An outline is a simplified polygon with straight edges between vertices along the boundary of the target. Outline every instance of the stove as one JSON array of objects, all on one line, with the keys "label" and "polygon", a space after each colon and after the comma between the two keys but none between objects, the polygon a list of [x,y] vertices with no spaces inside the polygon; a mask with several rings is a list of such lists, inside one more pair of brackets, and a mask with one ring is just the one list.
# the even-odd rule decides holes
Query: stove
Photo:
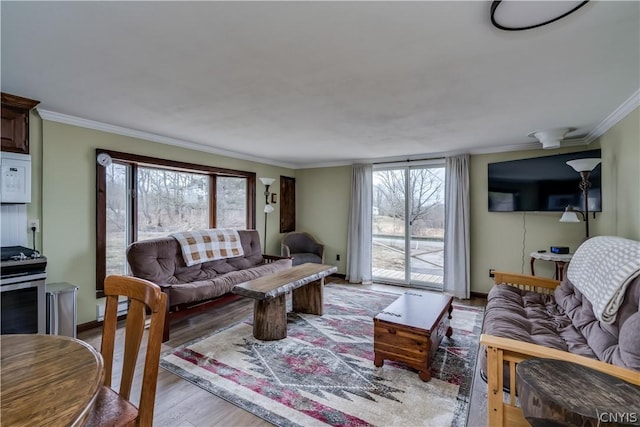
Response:
[{"label": "stove", "polygon": [[42,256],[38,251],[21,246],[1,247],[0,268],[0,277],[4,279],[10,277],[21,276],[38,273],[44,273],[46,267],[47,261],[46,257]]},{"label": "stove", "polygon": [[0,272],[0,334],[19,333],[37,333],[44,334],[46,330],[46,293],[45,288],[47,259],[35,250],[20,246],[1,247]]}]

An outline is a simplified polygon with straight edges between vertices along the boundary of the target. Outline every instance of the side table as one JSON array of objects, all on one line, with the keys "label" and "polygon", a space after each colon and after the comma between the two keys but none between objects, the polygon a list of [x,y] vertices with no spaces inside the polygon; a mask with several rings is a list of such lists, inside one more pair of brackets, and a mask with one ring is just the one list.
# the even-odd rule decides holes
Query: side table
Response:
[{"label": "side table", "polygon": [[573,255],[574,254],[558,254],[546,252],[532,252],[530,255],[530,263],[531,275],[535,276],[534,267],[534,263],[536,259],[555,262],[555,279],[562,281],[563,279],[565,265],[569,263]]},{"label": "side table", "polygon": [[524,416],[533,427],[552,426],[594,426],[604,424],[608,426],[631,425],[640,426],[640,387],[609,375],[578,364],[560,360],[534,358],[521,362],[516,366],[517,382],[517,390]]}]

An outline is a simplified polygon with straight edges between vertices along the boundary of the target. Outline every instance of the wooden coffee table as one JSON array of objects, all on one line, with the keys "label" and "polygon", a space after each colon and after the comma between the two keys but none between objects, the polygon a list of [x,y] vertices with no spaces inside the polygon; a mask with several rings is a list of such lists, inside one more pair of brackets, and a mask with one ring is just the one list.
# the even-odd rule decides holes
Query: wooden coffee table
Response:
[{"label": "wooden coffee table", "polygon": [[324,278],[337,271],[337,267],[323,264],[305,263],[280,272],[236,285],[232,290],[233,293],[255,299],[254,310],[253,334],[256,339],[265,340],[278,340],[287,337],[286,314],[286,293],[292,292],[292,307],[295,312],[323,315],[323,296]]},{"label": "wooden coffee table", "polygon": [[451,317],[453,297],[440,294],[421,292],[407,292],[374,317],[374,366],[382,367],[385,359],[402,362],[419,371],[419,378],[424,381],[429,381],[431,377],[430,362],[444,336],[450,337],[453,333],[449,323]]}]

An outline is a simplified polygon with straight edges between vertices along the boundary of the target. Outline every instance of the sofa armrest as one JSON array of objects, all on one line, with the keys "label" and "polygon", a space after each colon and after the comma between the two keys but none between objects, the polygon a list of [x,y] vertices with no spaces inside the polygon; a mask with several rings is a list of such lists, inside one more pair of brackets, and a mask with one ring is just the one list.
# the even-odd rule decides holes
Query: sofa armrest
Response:
[{"label": "sofa armrest", "polygon": [[[516,373],[515,368],[517,363],[530,358],[546,358],[564,360],[591,368],[600,371],[636,385],[640,385],[640,376],[638,372],[590,358],[563,351],[525,342],[483,334],[480,339],[480,343],[486,347],[487,355],[488,414],[488,426],[529,426],[520,408],[516,406]],[[510,373],[509,396],[508,402],[504,402],[503,395],[504,368],[508,368]]]},{"label": "sofa armrest", "polygon": [[536,276],[525,275],[505,272],[495,271],[494,274],[494,284],[506,284],[523,290],[527,290],[547,294],[551,294],[561,282],[557,280]]},{"label": "sofa armrest", "polygon": [[265,263],[270,263],[279,260],[285,259],[289,259],[292,257],[286,256],[280,256],[263,254],[262,256],[263,258]]},{"label": "sofa armrest", "polygon": [[281,255],[287,257],[291,257],[291,253],[289,245],[281,244]]},{"label": "sofa armrest", "polygon": [[323,263],[324,263],[324,245],[319,243],[315,243],[313,246],[314,252],[315,253],[320,257]]}]

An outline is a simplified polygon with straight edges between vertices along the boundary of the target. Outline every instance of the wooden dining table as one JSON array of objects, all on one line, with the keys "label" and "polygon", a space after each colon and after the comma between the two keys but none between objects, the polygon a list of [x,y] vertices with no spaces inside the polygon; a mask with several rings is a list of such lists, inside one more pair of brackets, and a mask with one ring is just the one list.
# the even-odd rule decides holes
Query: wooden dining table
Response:
[{"label": "wooden dining table", "polygon": [[62,336],[30,334],[31,335],[0,335],[0,426],[71,426],[82,425],[92,408],[103,380],[104,371],[102,355],[90,345],[78,339]]}]

